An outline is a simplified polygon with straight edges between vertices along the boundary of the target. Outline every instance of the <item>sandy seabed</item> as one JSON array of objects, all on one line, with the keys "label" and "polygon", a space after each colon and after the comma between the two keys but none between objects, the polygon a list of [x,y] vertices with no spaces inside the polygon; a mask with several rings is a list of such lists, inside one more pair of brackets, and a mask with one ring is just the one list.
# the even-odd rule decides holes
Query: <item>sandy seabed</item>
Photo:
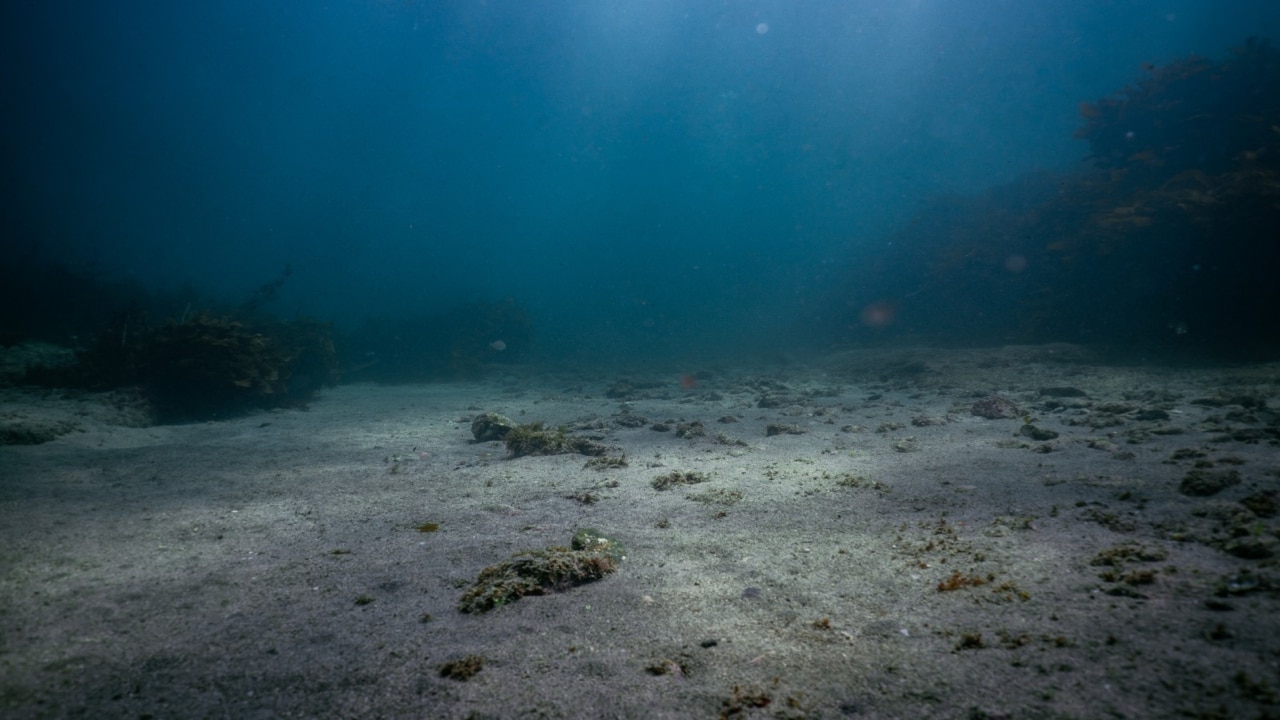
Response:
[{"label": "sandy seabed", "polygon": [[[707,366],[692,389],[680,386],[679,370],[573,373],[506,368],[481,381],[407,386],[344,385],[324,393],[309,407],[191,425],[139,427],[108,398],[8,389],[0,398],[0,426],[19,441],[26,426],[57,430],[49,443],[0,446],[0,715],[6,718],[1176,718],[1280,718],[1280,496],[1280,364],[1183,368],[1106,364],[1082,347],[1059,345],[968,350],[909,348],[849,351],[786,366]],[[469,614],[458,603],[483,569],[522,551],[569,544],[576,530],[590,527],[622,543],[627,558],[605,578]],[[501,443],[474,441],[471,420],[482,411],[558,427],[605,444],[626,466],[596,469],[583,454],[511,457]],[[657,489],[654,480],[677,471],[706,481]]]}]

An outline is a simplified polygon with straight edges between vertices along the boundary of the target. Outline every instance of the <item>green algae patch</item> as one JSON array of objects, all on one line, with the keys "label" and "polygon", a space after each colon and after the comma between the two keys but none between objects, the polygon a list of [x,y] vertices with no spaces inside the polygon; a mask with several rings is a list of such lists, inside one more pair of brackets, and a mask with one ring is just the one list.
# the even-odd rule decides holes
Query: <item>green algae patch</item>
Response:
[{"label": "green algae patch", "polygon": [[605,446],[586,438],[570,436],[565,427],[547,428],[540,422],[529,424],[512,427],[503,437],[503,440],[512,457],[567,454],[574,453],[591,456],[604,456],[608,450]]},{"label": "green algae patch", "polygon": [[459,611],[467,613],[482,613],[531,595],[545,595],[601,579],[616,570],[624,556],[621,544],[602,535],[594,529],[583,529],[574,534],[573,547],[554,546],[543,549],[523,551],[503,562],[488,567],[481,571],[471,587],[459,600]]}]

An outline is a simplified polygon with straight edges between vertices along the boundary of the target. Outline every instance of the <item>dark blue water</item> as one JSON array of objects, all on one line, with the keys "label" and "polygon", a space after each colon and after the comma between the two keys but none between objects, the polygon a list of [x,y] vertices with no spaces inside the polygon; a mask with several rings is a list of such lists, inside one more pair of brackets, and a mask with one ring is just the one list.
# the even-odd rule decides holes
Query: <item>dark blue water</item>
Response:
[{"label": "dark blue water", "polygon": [[[886,252],[900,253],[886,268],[903,274],[912,238],[901,229],[935,198],[1021,184],[1029,172],[1069,173],[1086,166],[1079,105],[1112,95],[1139,76],[1145,63],[1161,65],[1196,52],[1217,59],[1252,35],[1280,38],[1280,3],[1269,0],[1134,2],[921,1],[541,2],[465,1],[209,2],[44,0],[6,3],[3,11],[3,230],[10,266],[57,261],[89,276],[238,302],[291,267],[270,310],[283,316],[308,315],[353,328],[365,317],[441,312],[462,302],[511,300],[528,311],[541,356],[705,355],[794,344],[838,345],[877,323],[875,303],[884,301],[882,325],[929,326],[909,303],[915,278],[896,289],[858,271]],[[992,330],[1016,338],[1013,325]]]}]

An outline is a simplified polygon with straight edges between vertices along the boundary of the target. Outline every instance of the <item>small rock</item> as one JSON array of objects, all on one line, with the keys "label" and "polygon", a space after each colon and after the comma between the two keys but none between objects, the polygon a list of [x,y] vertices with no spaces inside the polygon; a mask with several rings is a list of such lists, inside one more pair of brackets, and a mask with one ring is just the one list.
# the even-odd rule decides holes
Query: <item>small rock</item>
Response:
[{"label": "small rock", "polygon": [[472,421],[471,428],[473,436],[477,442],[502,441],[516,425],[513,421],[497,413],[486,412],[476,416]]}]

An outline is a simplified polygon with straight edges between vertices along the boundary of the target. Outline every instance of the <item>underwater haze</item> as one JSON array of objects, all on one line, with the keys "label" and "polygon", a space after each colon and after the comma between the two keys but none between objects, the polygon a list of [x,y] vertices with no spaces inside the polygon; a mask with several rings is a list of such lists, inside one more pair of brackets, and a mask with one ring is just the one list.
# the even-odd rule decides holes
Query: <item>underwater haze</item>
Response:
[{"label": "underwater haze", "polygon": [[[4,254],[10,267],[59,262],[82,276],[128,280],[161,293],[183,287],[234,306],[281,277],[269,309],[281,317],[310,316],[351,332],[365,320],[445,312],[464,303],[509,302],[528,312],[534,355],[546,358],[679,358],[858,343],[881,330],[930,329],[930,306],[911,306],[913,251],[909,222],[938,198],[977,195],[1091,167],[1080,105],[1113,96],[1151,68],[1196,54],[1217,60],[1252,36],[1280,38],[1280,3],[1270,0],[1028,2],[1024,0],[643,2],[338,0],[331,2],[40,1],[7,3],[3,13]],[[1173,311],[1153,310],[1140,323],[1194,336],[1204,325]],[[973,338],[1020,339],[1018,325],[975,322]],[[1165,280],[1155,280],[1141,297],[1154,308],[1168,301]],[[1017,299],[995,294],[972,317],[991,317]],[[964,339],[967,321],[945,322]],[[1010,254],[1011,272],[1028,262]]]}]

